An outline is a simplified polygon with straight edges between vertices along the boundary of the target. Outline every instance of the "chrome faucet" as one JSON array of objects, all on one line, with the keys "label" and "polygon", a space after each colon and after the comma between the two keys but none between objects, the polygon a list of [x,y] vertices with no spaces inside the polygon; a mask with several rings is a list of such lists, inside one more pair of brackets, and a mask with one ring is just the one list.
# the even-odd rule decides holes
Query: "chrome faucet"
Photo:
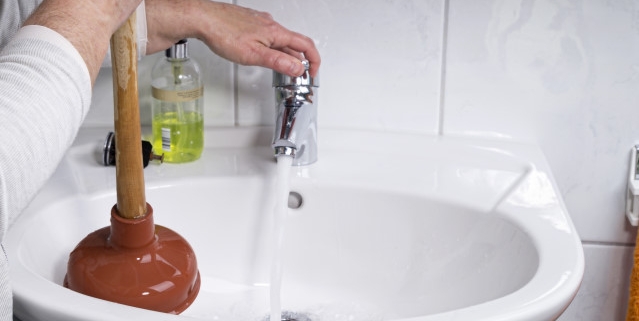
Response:
[{"label": "chrome faucet", "polygon": [[287,155],[293,157],[293,165],[299,166],[314,163],[317,159],[317,92],[319,85],[319,79],[310,76],[309,71],[310,63],[304,59],[305,72],[299,77],[291,77],[277,72],[273,72],[273,86],[275,90],[277,114],[275,130],[272,144],[276,157]]}]

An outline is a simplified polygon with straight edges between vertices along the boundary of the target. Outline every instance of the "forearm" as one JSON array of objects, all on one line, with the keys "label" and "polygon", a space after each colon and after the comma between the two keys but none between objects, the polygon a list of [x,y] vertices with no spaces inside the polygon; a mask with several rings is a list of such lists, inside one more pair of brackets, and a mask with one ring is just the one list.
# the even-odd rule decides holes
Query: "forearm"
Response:
[{"label": "forearm", "polygon": [[82,57],[88,68],[92,84],[94,83],[109,46],[109,39],[115,31],[134,11],[141,0],[125,0],[119,1],[115,0],[91,1],[59,0],[45,0],[25,22],[25,25],[39,25],[47,27],[55,31],[64,37],[75,47]]}]

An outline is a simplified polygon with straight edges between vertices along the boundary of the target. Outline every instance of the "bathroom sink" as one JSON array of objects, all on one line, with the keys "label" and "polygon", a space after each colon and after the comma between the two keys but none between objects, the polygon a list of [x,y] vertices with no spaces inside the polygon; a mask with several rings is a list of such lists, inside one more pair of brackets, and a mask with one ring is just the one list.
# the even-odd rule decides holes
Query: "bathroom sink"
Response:
[{"label": "bathroom sink", "polygon": [[[308,166],[290,168],[291,190],[299,196],[284,223],[282,309],[292,320],[405,320],[418,321],[455,320],[555,320],[568,305],[580,286],[584,268],[582,246],[541,151],[533,145],[478,139],[332,130],[322,130],[319,137],[319,162]],[[206,131],[206,147],[201,159],[189,164],[150,164],[145,170],[146,200],[154,209],[155,223],[172,229],[188,239],[197,256],[202,282],[199,296],[188,309],[178,316],[129,307],[85,296],[62,287],[69,252],[89,233],[109,224],[110,209],[115,203],[115,168],[99,165],[97,153],[108,130],[84,129],[46,186],[10,228],[5,245],[11,265],[15,315],[23,320],[267,320],[269,305],[269,277],[273,250],[272,231],[276,169],[270,146],[271,128],[232,128]]]}]

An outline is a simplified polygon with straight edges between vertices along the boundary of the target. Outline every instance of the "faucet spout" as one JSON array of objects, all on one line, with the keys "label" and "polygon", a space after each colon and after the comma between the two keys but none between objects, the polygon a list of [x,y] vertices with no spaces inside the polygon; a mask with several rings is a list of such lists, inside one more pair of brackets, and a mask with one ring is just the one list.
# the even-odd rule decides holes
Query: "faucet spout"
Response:
[{"label": "faucet spout", "polygon": [[313,163],[317,160],[317,91],[319,84],[317,77],[311,77],[308,71],[309,67],[308,61],[303,61],[306,68],[305,72],[299,77],[292,77],[275,72],[273,76],[273,85],[275,90],[277,114],[272,146],[276,157],[285,155],[293,157],[293,165],[307,165]]}]

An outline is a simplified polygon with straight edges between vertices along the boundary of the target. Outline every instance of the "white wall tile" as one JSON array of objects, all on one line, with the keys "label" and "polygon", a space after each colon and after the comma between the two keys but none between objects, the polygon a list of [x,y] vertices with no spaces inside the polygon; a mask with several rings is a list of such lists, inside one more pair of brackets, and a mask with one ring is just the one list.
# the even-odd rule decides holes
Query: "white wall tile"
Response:
[{"label": "white wall tile", "polygon": [[[439,116],[439,93],[443,11],[443,0],[367,1],[346,1],[276,0],[272,1],[242,0],[237,3],[258,10],[270,12],[276,20],[286,27],[307,35],[315,40],[322,56],[319,96],[319,126],[409,131],[436,133]],[[248,67],[239,67],[238,78],[238,103],[239,123],[243,125],[272,124],[275,115],[271,82],[271,72],[262,68]]]},{"label": "white wall tile", "polygon": [[557,321],[582,321],[625,320],[629,293],[628,282],[632,268],[634,248],[625,246],[584,245],[585,267],[584,280],[573,302]]},{"label": "white wall tile", "polygon": [[619,2],[587,1],[550,1],[450,0],[446,67],[444,133],[504,137],[537,142],[546,153],[568,208],[583,240],[609,242],[634,242],[634,231],[624,222],[623,213],[629,150],[639,136],[639,72],[639,3],[632,1]]}]

